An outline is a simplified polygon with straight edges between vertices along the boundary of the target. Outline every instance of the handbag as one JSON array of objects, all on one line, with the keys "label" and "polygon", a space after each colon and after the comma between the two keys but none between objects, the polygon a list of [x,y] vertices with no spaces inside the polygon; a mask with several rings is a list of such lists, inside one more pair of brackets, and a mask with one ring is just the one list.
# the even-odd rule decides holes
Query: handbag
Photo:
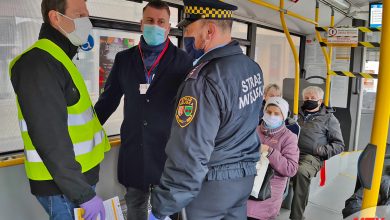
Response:
[{"label": "handbag", "polygon": [[274,175],[274,171],[270,165],[269,167],[269,161],[267,157],[265,155],[267,154],[262,154],[260,161],[257,162],[256,166],[257,172],[251,194],[249,199],[257,201],[263,201],[267,199],[271,198],[271,179],[272,179]]}]

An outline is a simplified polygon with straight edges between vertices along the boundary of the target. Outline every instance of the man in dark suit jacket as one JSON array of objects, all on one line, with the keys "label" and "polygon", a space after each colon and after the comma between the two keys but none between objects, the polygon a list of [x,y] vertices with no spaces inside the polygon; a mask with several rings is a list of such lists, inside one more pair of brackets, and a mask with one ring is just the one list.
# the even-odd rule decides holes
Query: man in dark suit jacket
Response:
[{"label": "man in dark suit jacket", "polygon": [[124,94],[124,120],[121,127],[121,145],[118,164],[118,181],[127,188],[126,196],[128,220],[141,220],[147,218],[147,208],[151,185],[158,185],[166,161],[165,147],[168,139],[174,113],[175,97],[179,86],[192,66],[192,61],[185,52],[173,45],[167,37],[170,29],[169,18],[170,14],[168,5],[160,1],[152,1],[145,6],[141,23],[141,28],[143,32],[139,45],[117,54],[110,74],[108,78],[103,92],[95,106],[96,112],[102,125],[117,108]]}]

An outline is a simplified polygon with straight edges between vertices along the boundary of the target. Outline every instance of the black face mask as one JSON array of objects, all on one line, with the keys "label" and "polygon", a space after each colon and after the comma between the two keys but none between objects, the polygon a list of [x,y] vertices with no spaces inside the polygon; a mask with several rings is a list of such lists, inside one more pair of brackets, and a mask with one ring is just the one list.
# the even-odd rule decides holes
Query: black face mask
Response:
[{"label": "black face mask", "polygon": [[194,60],[198,59],[199,58],[204,54],[204,50],[202,49],[196,49],[195,46],[195,38],[193,37],[184,37],[184,39],[185,49],[189,56]]},{"label": "black face mask", "polygon": [[313,110],[318,107],[319,103],[318,105],[318,101],[312,100],[306,100],[301,107],[301,108],[303,111],[307,110],[311,111],[309,110]]}]

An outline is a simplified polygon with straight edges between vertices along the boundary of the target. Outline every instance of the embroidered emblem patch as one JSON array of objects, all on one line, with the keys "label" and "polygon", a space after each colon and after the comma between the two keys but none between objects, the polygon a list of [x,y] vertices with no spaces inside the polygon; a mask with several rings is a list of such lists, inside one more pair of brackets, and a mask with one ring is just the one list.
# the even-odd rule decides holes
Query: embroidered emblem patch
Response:
[{"label": "embroidered emblem patch", "polygon": [[182,97],[179,101],[176,113],[176,120],[180,126],[181,127],[183,128],[189,125],[192,121],[195,116],[197,108],[197,101],[194,97],[188,96],[184,96],[186,97]]}]

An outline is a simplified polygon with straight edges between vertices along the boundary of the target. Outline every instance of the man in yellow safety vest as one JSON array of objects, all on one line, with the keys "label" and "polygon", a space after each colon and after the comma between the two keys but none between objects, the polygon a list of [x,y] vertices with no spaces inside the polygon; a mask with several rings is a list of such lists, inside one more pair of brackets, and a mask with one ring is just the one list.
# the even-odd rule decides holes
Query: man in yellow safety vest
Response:
[{"label": "man in yellow safety vest", "polygon": [[101,198],[96,195],[95,186],[99,178],[99,165],[104,157],[104,152],[108,151],[110,147],[107,137],[94,111],[90,97],[82,76],[71,60],[77,52],[78,47],[86,42],[92,27],[91,23],[88,18],[89,14],[84,0],[43,0],[41,6],[44,23],[42,25],[38,41],[10,63],[10,76],[17,99],[18,113],[18,118],[25,150],[25,169],[30,182],[31,192],[36,196],[38,200],[52,219],[73,219],[73,208],[80,207],[85,210],[84,218],[88,220],[96,219],[99,214],[101,219],[105,219],[104,206]]}]

